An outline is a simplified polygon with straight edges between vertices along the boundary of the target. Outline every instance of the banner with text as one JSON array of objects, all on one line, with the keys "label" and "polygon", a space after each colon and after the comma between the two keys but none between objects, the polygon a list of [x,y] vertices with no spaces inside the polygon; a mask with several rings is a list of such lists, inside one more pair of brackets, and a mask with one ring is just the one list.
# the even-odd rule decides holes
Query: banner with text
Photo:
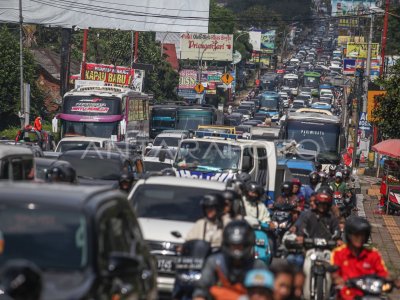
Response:
[{"label": "banner with text", "polygon": [[339,45],[347,46],[347,43],[364,43],[365,41],[363,36],[338,36],[338,40],[337,41]]},{"label": "banner with text", "polygon": [[181,89],[194,89],[195,86],[197,82],[198,71],[189,69],[184,69],[179,72],[179,84],[178,88]]},{"label": "banner with text", "polygon": [[340,18],[338,23],[338,27],[343,28],[353,28],[358,27],[358,19],[352,18]]},{"label": "banner with text", "polygon": [[134,74],[134,69],[132,69],[127,67],[108,65],[91,63],[87,63],[83,65],[84,71],[84,76],[83,80],[87,80],[102,81],[106,83],[120,85],[125,86],[129,86],[133,80]]},{"label": "banner with text", "polygon": [[261,35],[261,50],[268,53],[273,53],[275,48],[275,35],[276,31],[274,30],[270,30],[263,32]]},{"label": "banner with text", "polygon": [[180,59],[204,60],[227,61],[232,61],[233,49],[233,35],[225,34],[206,34],[186,33],[181,35],[180,40]]},{"label": "banner with text", "polygon": [[[347,43],[346,57],[351,58],[367,58],[368,54],[368,43]],[[371,54],[371,58],[377,58],[379,54],[379,43],[372,43]]]},{"label": "banner with text", "polygon": [[375,6],[376,1],[374,0],[331,0],[332,14],[332,16],[342,16],[361,15],[369,12],[369,8],[373,6]]}]

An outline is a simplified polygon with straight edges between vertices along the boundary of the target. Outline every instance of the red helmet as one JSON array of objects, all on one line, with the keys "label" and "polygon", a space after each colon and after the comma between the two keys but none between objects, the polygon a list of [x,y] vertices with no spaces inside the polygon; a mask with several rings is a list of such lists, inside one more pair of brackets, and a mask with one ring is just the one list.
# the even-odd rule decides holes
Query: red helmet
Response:
[{"label": "red helmet", "polygon": [[330,194],[326,193],[318,193],[316,196],[316,201],[315,199],[316,204],[325,204],[332,205],[332,196]]},{"label": "red helmet", "polygon": [[300,188],[302,185],[301,181],[297,178],[293,178],[292,180],[292,184],[294,185],[298,185]]}]

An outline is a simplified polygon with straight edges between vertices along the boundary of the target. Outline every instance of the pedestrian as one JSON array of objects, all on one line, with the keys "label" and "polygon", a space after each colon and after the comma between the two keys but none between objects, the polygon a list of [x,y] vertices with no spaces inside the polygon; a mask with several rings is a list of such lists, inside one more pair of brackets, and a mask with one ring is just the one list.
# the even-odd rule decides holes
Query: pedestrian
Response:
[{"label": "pedestrian", "polygon": [[42,129],[42,118],[39,116],[35,119],[34,124],[34,129],[38,131],[41,131]]}]

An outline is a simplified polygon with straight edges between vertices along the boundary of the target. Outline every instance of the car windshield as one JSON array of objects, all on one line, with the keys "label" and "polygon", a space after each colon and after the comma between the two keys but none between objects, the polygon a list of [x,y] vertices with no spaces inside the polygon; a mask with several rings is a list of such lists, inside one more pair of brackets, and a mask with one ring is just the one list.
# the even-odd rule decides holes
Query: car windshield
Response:
[{"label": "car windshield", "polygon": [[154,146],[165,146],[174,147],[178,147],[179,143],[181,139],[180,137],[165,137],[159,136],[161,137],[156,137],[154,141]]},{"label": "car windshield", "polygon": [[56,150],[56,152],[64,152],[72,150],[94,150],[100,148],[101,146],[99,142],[81,141],[60,141],[60,142]]},{"label": "car windshield", "polygon": [[238,170],[241,154],[241,148],[237,146],[233,146],[230,144],[210,142],[206,142],[193,140],[194,141],[185,141],[181,143],[176,159],[175,166],[179,169],[187,169],[208,172],[217,172],[229,170]]},{"label": "car windshield", "polygon": [[103,154],[99,153],[97,154],[88,154],[82,153],[82,155],[68,155],[68,153],[60,156],[59,160],[64,160],[70,162],[72,166],[76,171],[78,178],[90,179],[113,180],[119,180],[120,177],[123,171],[122,168],[122,162],[118,159],[112,158],[105,153]]},{"label": "car windshield", "polygon": [[0,231],[4,245],[4,250],[0,256],[0,266],[12,259],[23,259],[28,260],[36,264],[40,269],[74,270],[83,268],[87,265],[88,259],[88,243],[86,219],[81,213],[40,206],[31,203],[24,207],[9,206],[2,204],[0,208]]},{"label": "car windshield", "polygon": [[200,205],[201,200],[204,195],[217,192],[215,190],[193,187],[174,186],[168,185],[146,184],[138,187],[131,200],[136,213],[139,218],[147,218],[167,220],[187,222],[194,222],[204,216]]},{"label": "car windshield", "polygon": [[176,150],[169,148],[170,149],[165,149],[153,148],[145,155],[148,157],[159,157],[163,155],[165,155],[165,158],[168,159],[174,159],[176,152]]}]

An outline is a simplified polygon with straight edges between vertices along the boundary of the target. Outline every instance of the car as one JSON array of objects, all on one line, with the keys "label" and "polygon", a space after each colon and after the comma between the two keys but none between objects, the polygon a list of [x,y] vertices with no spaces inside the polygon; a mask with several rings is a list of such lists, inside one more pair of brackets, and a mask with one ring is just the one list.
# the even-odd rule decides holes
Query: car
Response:
[{"label": "car", "polygon": [[243,120],[247,120],[250,119],[252,114],[251,111],[250,111],[246,109],[237,109],[233,112],[242,114],[243,118]]},{"label": "car", "polygon": [[297,109],[307,107],[304,100],[294,100],[292,104],[291,103],[291,108],[293,109]]},{"label": "car", "polygon": [[144,168],[146,172],[150,172],[159,171],[172,167],[177,150],[176,148],[172,148],[159,146],[154,146],[143,158]]},{"label": "car", "polygon": [[239,125],[242,121],[242,115],[240,114],[237,114],[233,115],[226,115],[224,118],[224,125],[227,126],[235,126]]},{"label": "car", "polygon": [[60,184],[45,185],[40,183],[0,183],[0,224],[2,240],[5,246],[0,257],[0,267],[14,259],[23,259],[31,262],[41,269],[43,279],[42,300],[95,299],[157,299],[156,282],[156,264],[142,235],[141,229],[132,209],[122,193],[105,187],[89,187]]},{"label": "car", "polygon": [[34,159],[33,152],[29,148],[23,147],[16,147],[18,146],[0,144],[0,180],[16,181],[23,180],[34,180]]},{"label": "car", "polygon": [[175,148],[179,146],[179,142],[183,139],[189,137],[185,134],[180,132],[176,133],[164,133],[164,132],[157,135],[152,144],[152,146],[162,146],[164,145],[170,147],[175,147]]},{"label": "car", "polygon": [[167,176],[153,176],[146,179],[142,179],[138,181],[130,193],[128,199],[135,211],[137,216],[145,238],[149,245],[151,253],[156,256],[158,263],[158,289],[162,292],[171,292],[175,281],[174,263],[178,254],[178,250],[183,243],[189,231],[197,220],[203,217],[203,213],[200,204],[200,202],[203,196],[211,193],[218,193],[226,190],[226,184],[218,181],[204,180]]},{"label": "car", "polygon": [[118,188],[118,184],[122,174],[130,173],[134,178],[138,179],[144,172],[143,162],[139,156],[134,162],[127,156],[121,153],[102,150],[72,150],[65,152],[59,156],[59,160],[64,160],[69,162],[76,171],[78,179],[81,185],[109,185],[115,188]]},{"label": "car", "polygon": [[143,152],[142,151],[141,146],[136,144],[125,142],[120,141],[120,142],[111,141],[107,141],[104,145],[105,150],[118,152],[126,155],[131,158],[134,158]]},{"label": "car", "polygon": [[[255,119],[250,119],[252,120],[248,120],[242,123],[241,125],[257,126],[263,124],[264,122],[263,120]],[[265,121],[265,116],[264,119]]]},{"label": "car", "polygon": [[110,140],[105,138],[93,137],[78,136],[76,137],[66,137],[61,139],[57,145],[55,152],[63,152],[71,150],[93,150],[100,149],[104,148],[105,143]]}]

